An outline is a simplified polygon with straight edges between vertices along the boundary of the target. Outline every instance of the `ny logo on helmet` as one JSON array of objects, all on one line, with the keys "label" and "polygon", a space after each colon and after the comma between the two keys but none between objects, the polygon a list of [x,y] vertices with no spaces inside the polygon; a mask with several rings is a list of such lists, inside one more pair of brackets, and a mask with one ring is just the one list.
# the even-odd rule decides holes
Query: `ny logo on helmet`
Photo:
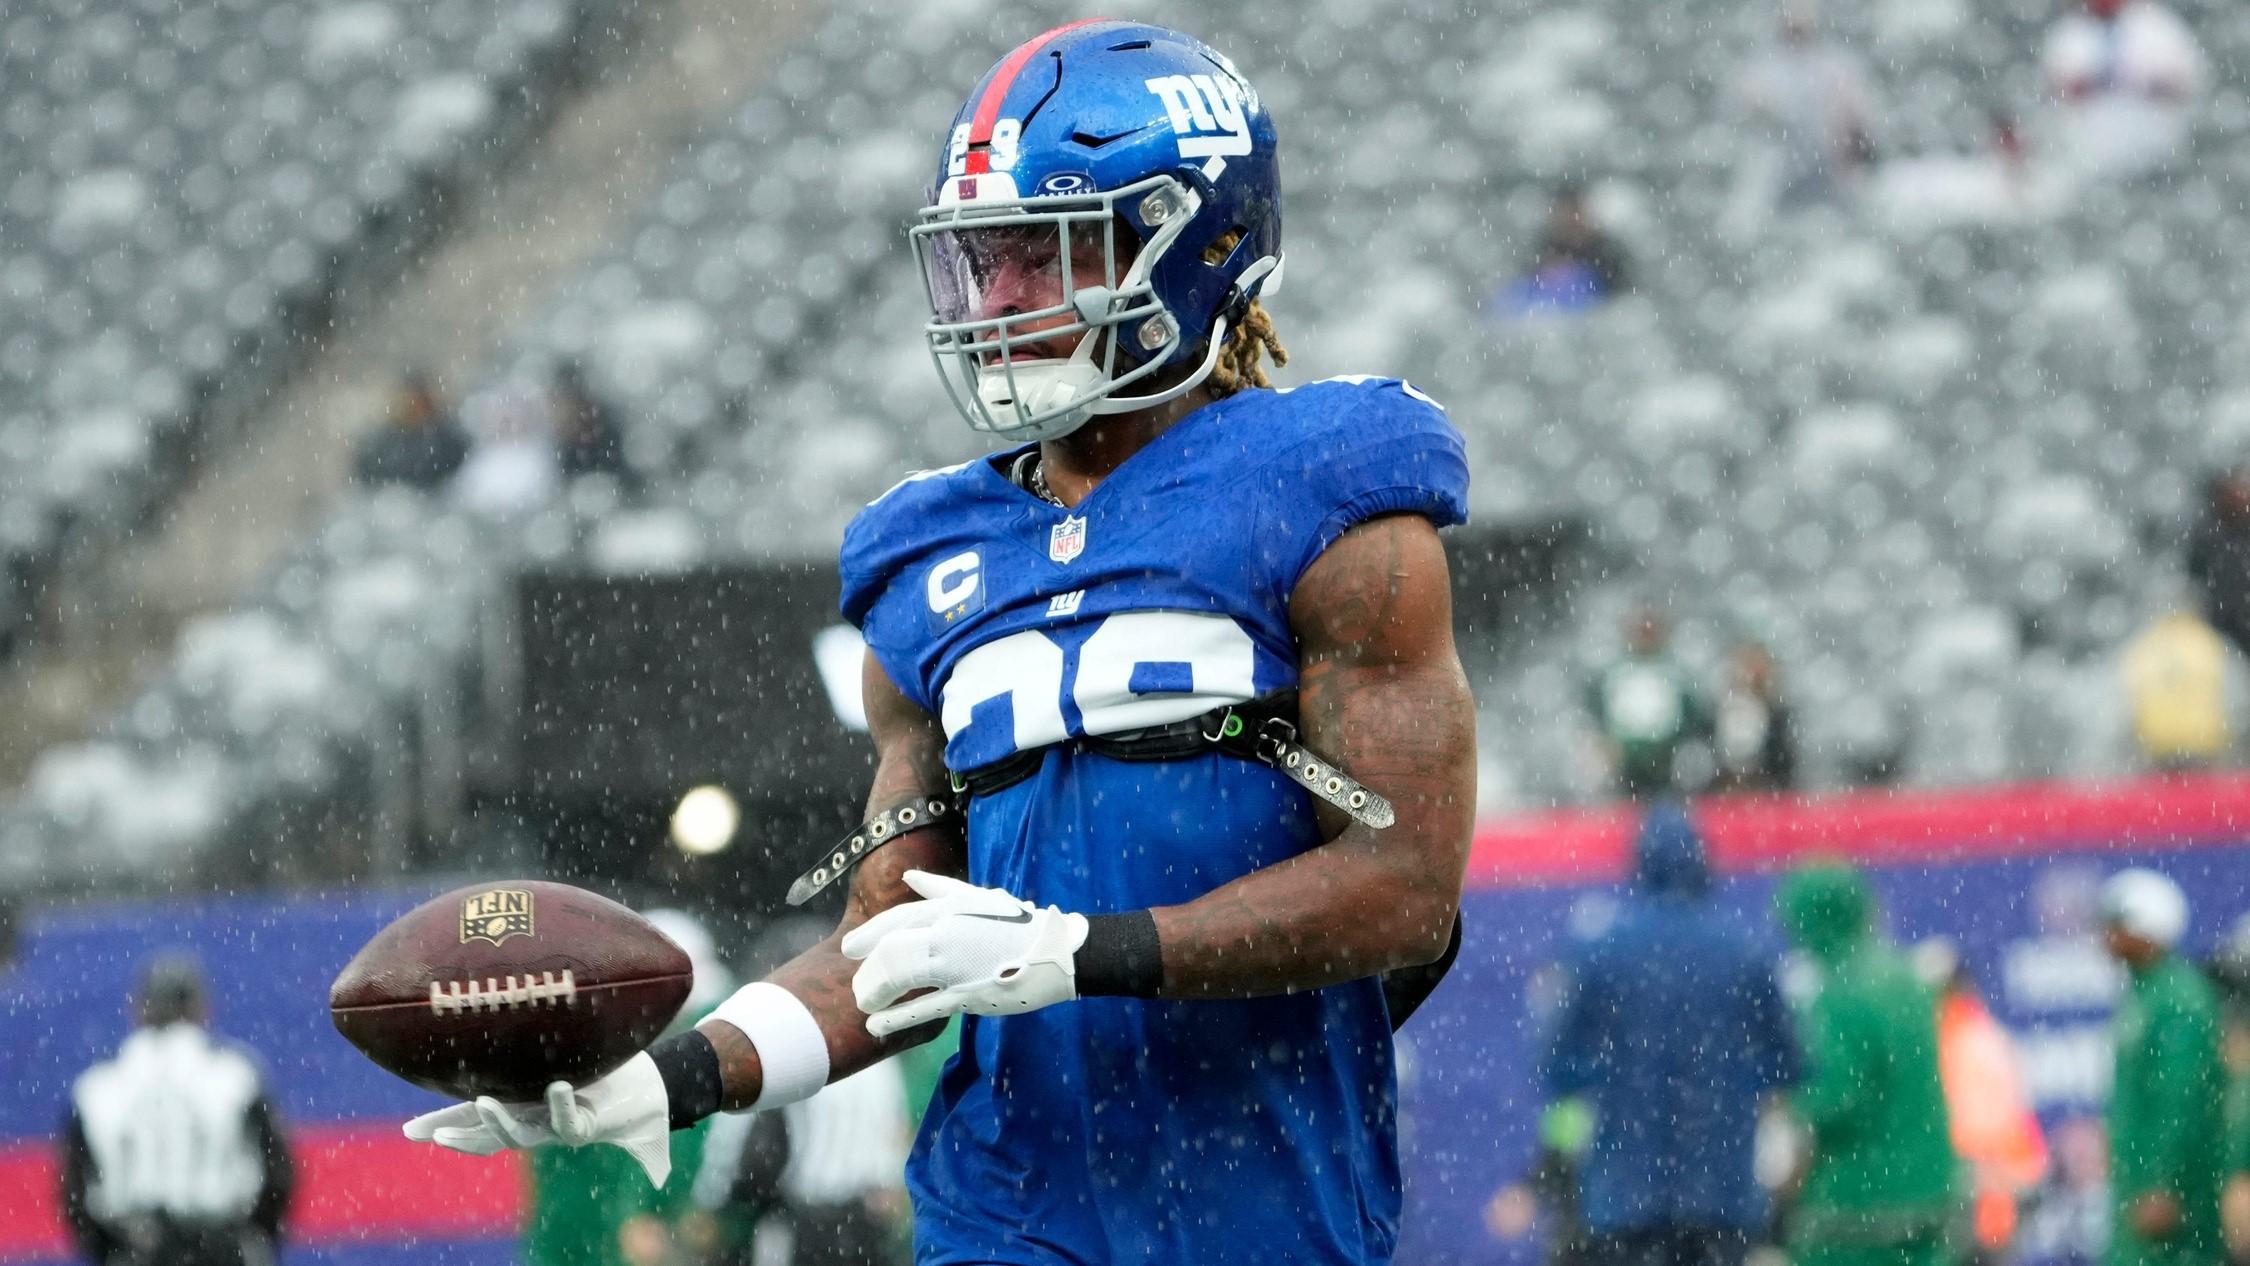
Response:
[{"label": "ny logo on helmet", "polygon": [[1227,157],[1251,154],[1253,146],[1248,116],[1258,105],[1248,86],[1232,75],[1197,74],[1164,76],[1145,80],[1146,87],[1160,98],[1177,138],[1178,152],[1183,159],[1206,159],[1202,169],[1207,178],[1216,179],[1225,167]]}]

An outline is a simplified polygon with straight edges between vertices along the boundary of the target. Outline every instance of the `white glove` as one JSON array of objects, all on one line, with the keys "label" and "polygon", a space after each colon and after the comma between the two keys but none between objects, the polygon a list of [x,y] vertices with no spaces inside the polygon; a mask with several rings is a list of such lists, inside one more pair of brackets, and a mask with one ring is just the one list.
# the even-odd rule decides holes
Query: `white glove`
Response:
[{"label": "white glove", "polygon": [[[877,915],[845,936],[840,948],[847,957],[863,962],[852,980],[857,1003],[869,1016],[867,1031],[879,1038],[963,1012],[985,1015],[1018,1014],[1076,998],[1074,956],[1089,934],[1087,918],[1049,906],[1042,910],[1000,889],[980,887],[930,872],[907,871],[903,880],[925,900],[900,905]],[[902,1003],[901,996],[923,988],[935,991]]]},{"label": "white glove", "polygon": [[609,1074],[577,1089],[564,1080],[549,1084],[545,1103],[502,1103],[490,1096],[423,1114],[404,1124],[405,1137],[476,1156],[553,1144],[575,1147],[607,1142],[622,1148],[642,1165],[652,1184],[661,1187],[671,1172],[669,1104],[662,1078],[649,1054],[642,1052]]}]

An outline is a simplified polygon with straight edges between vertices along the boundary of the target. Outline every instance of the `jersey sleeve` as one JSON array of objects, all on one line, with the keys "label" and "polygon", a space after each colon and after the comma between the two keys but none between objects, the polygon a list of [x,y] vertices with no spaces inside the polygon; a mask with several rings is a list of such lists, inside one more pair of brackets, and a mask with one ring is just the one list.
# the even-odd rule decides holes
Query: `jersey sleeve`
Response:
[{"label": "jersey sleeve", "polygon": [[928,523],[945,516],[949,478],[964,468],[957,466],[911,474],[862,509],[846,528],[838,562],[841,616],[856,628],[899,690],[919,707],[932,711],[933,703],[923,692],[919,669],[922,634],[917,606],[899,601],[885,601],[901,576],[909,573],[929,549]]},{"label": "jersey sleeve", "polygon": [[846,528],[838,564],[840,587],[839,610],[845,620],[865,634],[867,620],[887,586],[895,567],[885,565],[896,561],[887,559],[881,545],[879,504],[862,510]]},{"label": "jersey sleeve", "polygon": [[1345,532],[1370,519],[1394,513],[1418,513],[1440,528],[1467,522],[1468,469],[1462,436],[1436,402],[1400,379],[1335,380],[1298,389],[1311,397],[1289,443],[1259,472],[1265,504],[1261,548],[1268,556],[1284,598],[1310,565]]},{"label": "jersey sleeve", "polygon": [[848,527],[839,559],[840,611],[845,620],[860,631],[864,643],[899,690],[916,705],[927,710],[931,703],[922,695],[913,652],[904,645],[898,619],[885,613],[883,600],[903,565],[895,548],[885,542],[883,505],[879,502],[863,510]]}]

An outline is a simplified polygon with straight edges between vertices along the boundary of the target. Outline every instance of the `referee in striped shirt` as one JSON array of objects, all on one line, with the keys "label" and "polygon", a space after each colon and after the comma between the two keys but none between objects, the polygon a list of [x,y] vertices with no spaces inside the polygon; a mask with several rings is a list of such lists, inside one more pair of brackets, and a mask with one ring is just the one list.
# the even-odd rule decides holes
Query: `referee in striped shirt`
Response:
[{"label": "referee in striped shirt", "polygon": [[139,988],[137,1026],[114,1058],[85,1071],[75,1083],[64,1133],[61,1204],[82,1255],[93,1266],[269,1266],[275,1258],[293,1178],[290,1157],[257,1068],[245,1054],[216,1040],[205,1028],[205,987],[197,968],[185,959],[164,958],[151,965]]}]

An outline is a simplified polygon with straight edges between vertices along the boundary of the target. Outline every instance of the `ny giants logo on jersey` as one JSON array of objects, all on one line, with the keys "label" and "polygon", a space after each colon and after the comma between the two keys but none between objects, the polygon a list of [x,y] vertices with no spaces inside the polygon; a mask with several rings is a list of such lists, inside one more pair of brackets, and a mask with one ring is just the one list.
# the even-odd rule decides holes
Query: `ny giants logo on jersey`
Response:
[{"label": "ny giants logo on jersey", "polygon": [[1205,159],[1202,170],[1206,178],[1216,179],[1225,168],[1227,157],[1248,155],[1253,149],[1248,118],[1259,107],[1254,92],[1236,74],[1169,75],[1145,80],[1145,86],[1160,99],[1177,138],[1177,148],[1182,159]]}]

